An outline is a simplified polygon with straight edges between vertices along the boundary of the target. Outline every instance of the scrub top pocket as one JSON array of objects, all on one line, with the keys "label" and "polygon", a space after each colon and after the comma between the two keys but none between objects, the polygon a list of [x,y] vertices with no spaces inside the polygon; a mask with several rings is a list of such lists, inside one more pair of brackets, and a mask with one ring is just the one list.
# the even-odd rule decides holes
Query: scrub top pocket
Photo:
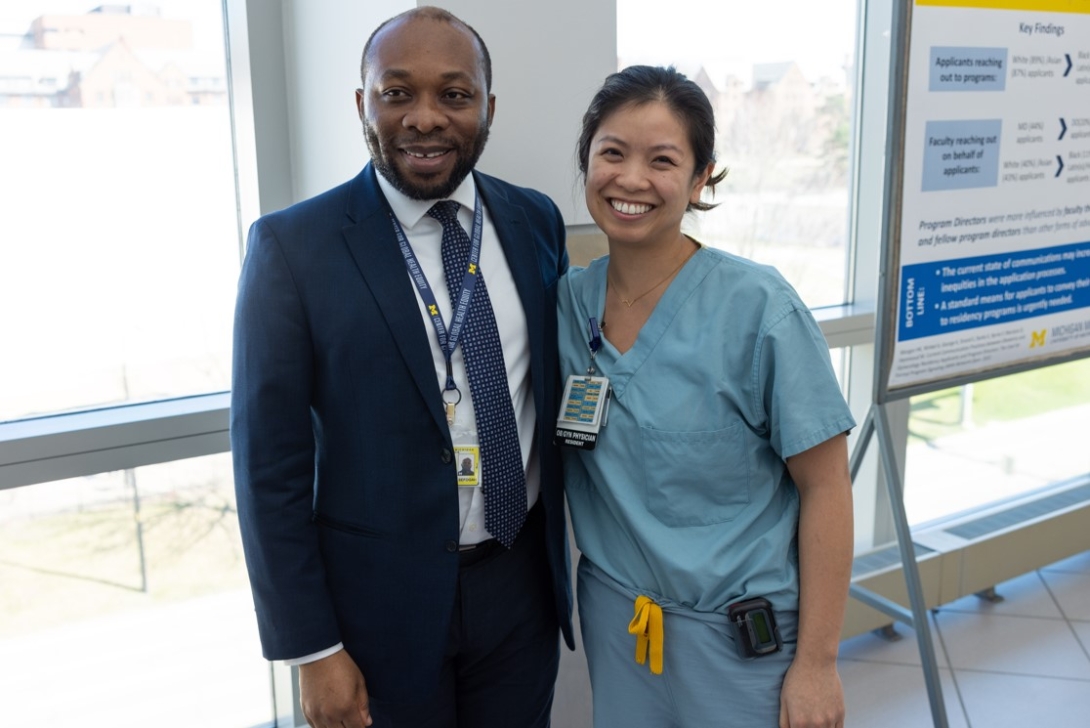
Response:
[{"label": "scrub top pocket", "polygon": [[743,428],[740,423],[721,430],[696,432],[673,432],[641,427],[641,451],[643,463],[644,500],[647,510],[665,525],[672,527],[705,526],[732,520],[750,503],[748,459],[744,444]]}]

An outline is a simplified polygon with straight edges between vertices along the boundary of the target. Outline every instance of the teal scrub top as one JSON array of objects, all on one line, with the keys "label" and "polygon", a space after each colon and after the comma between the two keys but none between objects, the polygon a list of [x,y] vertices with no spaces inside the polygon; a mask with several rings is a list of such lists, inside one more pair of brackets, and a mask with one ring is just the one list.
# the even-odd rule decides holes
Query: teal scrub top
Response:
[{"label": "teal scrub top", "polygon": [[[832,369],[827,344],[808,308],[775,269],[702,246],[669,284],[631,349],[622,355],[608,340],[608,326],[593,364],[599,375],[609,377],[612,393],[607,422],[593,451],[565,448],[565,485],[577,544],[582,553],[615,580],[642,593],[698,611],[725,613],[729,603],[763,595],[779,610],[798,610],[798,494],[784,461],[855,426]],[[601,320],[605,301],[608,256],[569,272],[560,282],[558,302],[562,375],[584,375],[591,364],[588,329],[590,316]]]}]

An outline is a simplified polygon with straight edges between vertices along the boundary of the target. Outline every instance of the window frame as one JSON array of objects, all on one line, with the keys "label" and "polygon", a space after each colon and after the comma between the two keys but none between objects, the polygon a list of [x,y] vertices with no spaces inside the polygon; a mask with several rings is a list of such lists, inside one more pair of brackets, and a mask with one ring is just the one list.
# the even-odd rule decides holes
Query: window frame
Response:
[{"label": "window frame", "polygon": [[[229,391],[26,418],[0,423],[0,490],[228,451]],[[235,157],[239,260],[245,253],[245,221],[256,219],[260,212],[281,208],[294,201],[291,156],[291,89],[284,61],[287,45],[284,23],[287,7],[258,0],[222,0],[224,19],[232,142]],[[876,222],[861,223],[858,214],[852,214],[847,265],[849,270],[847,304],[813,309],[830,348],[868,348],[873,342],[875,293],[877,288],[877,250],[859,249],[860,237],[880,239],[880,204]],[[852,210],[873,209],[863,197],[881,193],[881,179],[866,179],[860,156],[878,157],[854,133],[852,181],[850,191]],[[891,0],[861,0],[857,36],[858,58],[864,59],[863,31],[871,32],[866,20],[867,5],[891,5]],[[866,128],[864,100],[875,92],[860,85],[853,114],[858,128]],[[870,76],[880,77],[879,93],[888,81],[888,43],[886,65]],[[568,226],[573,235],[585,232],[586,224]],[[857,63],[857,83],[864,80],[864,63]],[[852,374],[860,373],[859,358],[853,354]]]},{"label": "window frame", "polygon": [[[229,451],[229,391],[142,403],[129,404],[0,423],[0,490],[37,485],[44,487],[55,481]],[[873,350],[881,233],[882,167],[889,56],[888,32],[893,0],[859,0],[855,99],[851,167],[846,304],[814,309],[814,314],[831,348],[850,351],[844,386],[850,405],[861,421],[873,397]],[[238,249],[240,262],[245,250],[245,221],[256,219],[261,212],[282,208],[294,201],[298,183],[292,167],[293,87],[285,61],[291,41],[284,26],[291,11],[287,0],[271,3],[260,0],[222,0],[238,210]],[[270,667],[274,693],[275,725],[291,726],[301,719],[295,670],[276,663]],[[876,466],[856,483],[857,512],[863,519],[862,540],[872,541],[884,532],[878,514],[882,513]],[[585,234],[587,225],[568,226],[573,235]]]}]

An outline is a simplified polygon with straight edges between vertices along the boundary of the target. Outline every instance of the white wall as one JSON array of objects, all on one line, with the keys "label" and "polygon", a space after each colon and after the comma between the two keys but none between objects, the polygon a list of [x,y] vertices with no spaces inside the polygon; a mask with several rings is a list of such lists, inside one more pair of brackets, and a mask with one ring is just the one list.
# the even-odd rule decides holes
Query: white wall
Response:
[{"label": "white wall", "polygon": [[[616,65],[615,3],[611,0],[554,0],[544,3],[521,0],[499,3],[489,0],[451,0],[442,5],[474,27],[485,40],[493,60],[493,91],[497,97],[496,121],[479,169],[517,184],[541,189],[556,201],[569,225],[590,223],[575,176],[575,146],[581,117],[594,91]],[[274,179],[261,176],[263,190],[277,190],[284,175],[283,165],[290,165],[290,201],[281,194],[262,194],[262,213],[314,195],[354,176],[369,158],[354,104],[354,91],[360,84],[358,68],[363,44],[381,21],[419,4],[410,0],[369,0],[362,2],[339,0],[248,0],[246,4],[251,34],[250,59],[259,142],[272,154],[279,142],[287,152]]]},{"label": "white wall", "polygon": [[412,0],[282,0],[290,137],[294,200],[308,198],[355,176],[369,158],[355,104],[355,90],[361,85],[359,70],[362,48],[372,31],[383,21],[415,6]]},{"label": "white wall", "polygon": [[553,0],[544,3],[531,0],[447,0],[443,6],[473,26],[487,43],[493,62],[493,91],[497,98],[491,138],[478,168],[517,184],[542,190],[556,201],[568,225],[593,223],[584,205],[581,183],[576,182],[575,150],[582,114],[606,75],[617,69],[615,0]]}]

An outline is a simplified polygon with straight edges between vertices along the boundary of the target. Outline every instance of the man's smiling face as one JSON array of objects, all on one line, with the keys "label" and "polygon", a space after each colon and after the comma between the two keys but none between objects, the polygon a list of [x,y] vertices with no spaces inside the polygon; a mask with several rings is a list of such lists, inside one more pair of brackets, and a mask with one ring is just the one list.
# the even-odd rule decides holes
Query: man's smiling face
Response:
[{"label": "man's smiling face", "polygon": [[357,104],[368,147],[377,170],[399,191],[415,199],[429,200],[448,198],[474,167],[484,149],[494,110],[494,98],[488,93],[481,53],[471,33],[457,24],[429,18],[408,18],[391,24],[376,36],[366,67],[365,87],[357,91]]}]

